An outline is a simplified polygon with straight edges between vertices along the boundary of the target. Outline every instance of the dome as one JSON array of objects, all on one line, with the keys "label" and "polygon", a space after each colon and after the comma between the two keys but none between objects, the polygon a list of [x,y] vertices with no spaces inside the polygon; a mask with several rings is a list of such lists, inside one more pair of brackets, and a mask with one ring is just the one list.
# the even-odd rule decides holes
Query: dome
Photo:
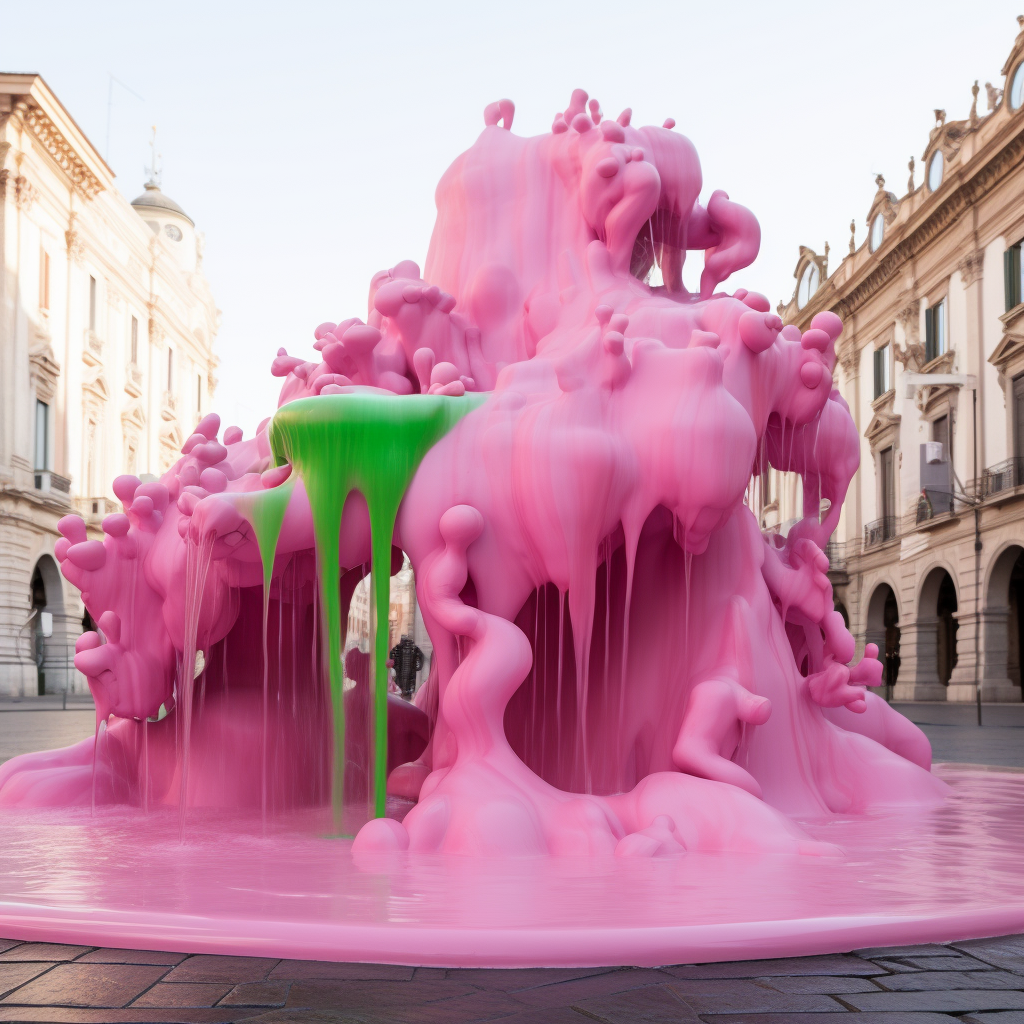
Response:
[{"label": "dome", "polygon": [[142,212],[146,208],[166,210],[177,214],[185,218],[194,228],[194,222],[177,203],[165,195],[154,181],[146,181],[144,193],[132,201],[131,205]]}]

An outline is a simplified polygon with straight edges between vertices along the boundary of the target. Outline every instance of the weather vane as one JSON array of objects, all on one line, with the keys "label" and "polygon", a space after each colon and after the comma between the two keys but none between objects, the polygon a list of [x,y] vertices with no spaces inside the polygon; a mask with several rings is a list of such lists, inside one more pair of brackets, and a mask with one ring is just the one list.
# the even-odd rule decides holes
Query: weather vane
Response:
[{"label": "weather vane", "polygon": [[157,129],[153,124],[150,144],[151,152],[151,164],[144,169],[148,175],[148,183],[154,187],[159,189],[160,183],[161,165],[160,167],[161,154],[156,151],[156,135]]}]

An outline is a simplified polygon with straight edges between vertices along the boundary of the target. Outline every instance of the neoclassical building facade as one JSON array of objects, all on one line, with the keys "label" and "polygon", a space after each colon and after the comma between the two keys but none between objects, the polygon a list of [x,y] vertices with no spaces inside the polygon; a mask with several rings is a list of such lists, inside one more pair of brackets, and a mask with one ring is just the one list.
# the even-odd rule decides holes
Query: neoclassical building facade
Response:
[{"label": "neoclassical building facade", "polygon": [[[861,439],[861,464],[829,552],[836,601],[861,645],[875,641],[885,653],[886,676],[896,699],[973,701],[979,688],[984,701],[1021,701],[1024,606],[1024,285],[1024,17],[997,84],[974,85],[968,117],[952,121],[939,109],[918,162],[911,158],[906,192],[897,196],[881,176],[866,218],[867,236],[858,247],[852,222],[849,251],[830,274],[827,257],[801,247],[792,299],[778,308],[783,319],[804,329],[819,310],[834,310],[846,324],[837,350],[836,385],[851,408]],[[777,481],[782,506],[771,510],[780,525],[797,498],[793,481]]]},{"label": "neoclassical building facade", "polygon": [[202,269],[202,238],[185,212],[161,192],[154,175],[139,198],[130,204],[116,188],[112,171],[39,75],[0,74],[0,694],[20,695],[85,688],[73,667],[74,644],[86,614],[78,591],[61,579],[53,554],[57,521],[72,510],[82,515],[96,537],[104,514],[121,508],[110,487],[118,474],[159,475],[172,463],[198,417],[208,411],[216,383],[213,344],[220,317]]}]

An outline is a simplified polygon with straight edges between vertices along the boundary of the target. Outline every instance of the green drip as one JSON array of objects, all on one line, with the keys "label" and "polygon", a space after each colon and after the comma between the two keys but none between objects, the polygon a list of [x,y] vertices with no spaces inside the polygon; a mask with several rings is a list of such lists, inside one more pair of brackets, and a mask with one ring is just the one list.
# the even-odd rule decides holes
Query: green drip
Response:
[{"label": "green drip", "polygon": [[339,537],[343,507],[349,494],[357,489],[366,499],[371,527],[371,606],[376,612],[372,656],[372,748],[371,803],[375,817],[385,816],[387,752],[387,655],[391,544],[399,505],[423,457],[462,417],[482,405],[488,395],[471,393],[458,398],[436,395],[399,396],[356,392],[297,400],[279,409],[270,426],[270,442],[279,465],[288,462],[303,480],[309,499],[315,534],[324,621],[327,627],[329,676],[334,715],[334,759],[332,775],[332,799],[336,826],[341,827],[344,787],[344,715],[341,652]]}]

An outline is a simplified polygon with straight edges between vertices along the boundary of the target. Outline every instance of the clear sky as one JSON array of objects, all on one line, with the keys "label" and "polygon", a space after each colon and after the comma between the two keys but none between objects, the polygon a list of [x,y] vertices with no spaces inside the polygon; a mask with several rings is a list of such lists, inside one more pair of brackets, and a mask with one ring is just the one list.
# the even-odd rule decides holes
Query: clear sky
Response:
[{"label": "clear sky", "polygon": [[[312,3],[221,2],[127,3],[0,0],[0,70],[40,72],[101,152],[106,154],[128,199],[142,192],[150,125],[157,124],[165,192],[185,207],[207,239],[205,266],[224,320],[215,346],[222,363],[215,407],[248,432],[275,407],[277,388],[268,367],[278,347],[310,355],[313,328],[322,321],[364,316],[371,274],[408,257],[423,263],[434,218],[433,189],[444,169],[481,131],[484,105],[506,95],[516,102],[515,132],[545,132],[576,86],[589,90],[609,117],[631,105],[635,123],[659,123],[671,115],[701,154],[706,196],[719,187],[755,212],[763,228],[758,261],[730,282],[789,300],[798,245],[831,246],[833,268],[847,251],[851,217],[861,244],[877,172],[898,196],[906,191],[909,156],[921,157],[938,106],[953,120],[968,115],[972,83],[994,83],[1014,41],[1024,0],[867,4],[812,2],[546,2]],[[143,99],[115,84],[108,109],[110,74]]]}]

